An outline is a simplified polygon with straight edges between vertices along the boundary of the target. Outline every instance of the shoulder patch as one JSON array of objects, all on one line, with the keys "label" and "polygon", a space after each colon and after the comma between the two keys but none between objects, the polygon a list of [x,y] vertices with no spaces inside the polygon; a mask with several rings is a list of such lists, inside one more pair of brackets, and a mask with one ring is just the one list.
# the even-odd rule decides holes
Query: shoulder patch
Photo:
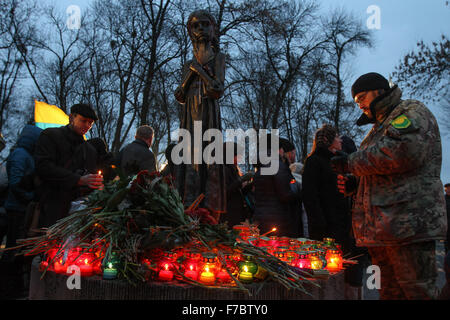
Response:
[{"label": "shoulder patch", "polygon": [[405,129],[411,126],[411,121],[403,114],[391,121],[392,126],[397,129]]}]

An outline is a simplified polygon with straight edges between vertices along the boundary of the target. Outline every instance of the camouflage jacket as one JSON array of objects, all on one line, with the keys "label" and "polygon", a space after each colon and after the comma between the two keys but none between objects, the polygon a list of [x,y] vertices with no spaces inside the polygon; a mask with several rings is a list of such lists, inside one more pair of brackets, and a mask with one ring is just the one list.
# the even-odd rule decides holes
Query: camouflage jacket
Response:
[{"label": "camouflage jacket", "polygon": [[358,246],[376,246],[399,245],[432,240],[445,239],[447,226],[443,188],[440,176],[442,158],[441,141],[438,125],[436,119],[423,103],[416,100],[401,100],[401,90],[396,86],[372,102],[376,117],[375,124],[361,144],[360,150],[349,155],[349,168],[352,174],[358,177],[359,182],[352,215],[354,233]]}]

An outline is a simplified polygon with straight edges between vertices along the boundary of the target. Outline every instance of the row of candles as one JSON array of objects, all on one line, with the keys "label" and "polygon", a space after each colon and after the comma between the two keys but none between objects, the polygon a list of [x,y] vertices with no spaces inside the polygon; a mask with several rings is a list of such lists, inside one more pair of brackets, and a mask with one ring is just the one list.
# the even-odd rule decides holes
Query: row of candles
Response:
[{"label": "row of candles", "polygon": [[[244,283],[250,283],[257,279],[263,280],[267,273],[256,264],[252,255],[242,254],[238,251],[232,251],[224,254],[221,260],[214,252],[202,252],[185,248],[166,252],[156,260],[156,275],[155,280],[162,281],[170,281],[184,277],[208,285],[233,283],[230,273]],[[331,272],[339,272],[343,267],[342,251],[333,239],[325,238],[323,242],[308,240],[301,240],[284,237],[243,237],[241,232],[241,239],[265,250],[272,255],[296,268],[303,269],[317,270],[326,269]],[[117,266],[119,262],[114,256],[108,261],[103,261],[103,253],[94,251],[82,252],[82,248],[74,248],[67,250],[61,250],[55,248],[47,251],[47,258],[42,262],[41,266],[57,273],[65,274],[69,265],[77,265],[82,276],[102,275],[104,279],[116,279],[118,270]],[[149,258],[143,260],[143,264],[151,265]],[[225,263],[224,267],[221,261]]]},{"label": "row of candles", "polygon": [[86,252],[81,248],[78,247],[62,250],[58,246],[47,251],[46,258],[42,261],[40,266],[41,270],[48,268],[48,270],[60,274],[67,274],[70,266],[78,266],[81,276],[86,277],[97,275],[102,275],[104,279],[113,279],[117,278],[118,270],[117,266],[119,262],[113,254],[109,260],[110,261],[104,261],[102,252],[90,250]]},{"label": "row of candles", "polygon": [[[225,268],[216,254],[211,252],[202,253],[191,251],[185,248],[177,252],[168,251],[158,260],[155,280],[162,281],[171,281],[175,279],[179,279],[183,276],[206,285],[233,283],[230,273],[244,283],[250,283],[256,280],[263,280],[268,273],[256,263],[254,257],[250,254],[242,254],[238,252],[224,253]],[[318,270],[325,269],[331,272],[339,272],[343,267],[343,262],[342,253],[338,245],[335,244],[333,239],[327,238],[324,242],[312,241],[306,241],[304,242],[289,238],[283,239],[272,237],[269,239],[260,239],[256,242],[256,246],[264,248],[271,254],[294,267],[304,270]],[[291,242],[289,246],[279,246],[285,241]],[[150,264],[150,260],[146,260],[146,264]],[[278,241],[275,245],[273,241]]]}]

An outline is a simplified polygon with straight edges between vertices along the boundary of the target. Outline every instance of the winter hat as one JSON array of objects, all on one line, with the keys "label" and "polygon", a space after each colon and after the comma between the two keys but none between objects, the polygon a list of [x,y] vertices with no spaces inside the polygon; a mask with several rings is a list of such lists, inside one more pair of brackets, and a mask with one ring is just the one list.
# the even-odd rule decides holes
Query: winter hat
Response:
[{"label": "winter hat", "polygon": [[319,147],[323,147],[328,148],[333,142],[337,134],[337,130],[332,126],[328,124],[324,124],[323,126],[316,131],[315,138],[316,146]]},{"label": "winter hat", "polygon": [[348,154],[350,154],[357,151],[357,148],[355,142],[349,137],[345,135],[343,135],[342,137],[341,135],[342,145],[342,151]]},{"label": "winter hat", "polygon": [[390,88],[389,81],[381,75],[375,72],[371,72],[361,76],[356,80],[352,86],[351,90],[353,99],[354,99],[357,94],[361,92],[382,89],[389,90]]},{"label": "winter hat", "polygon": [[97,122],[98,118],[95,112],[91,106],[87,104],[76,104],[72,106],[70,110],[71,114],[78,114],[84,117],[92,119]]}]

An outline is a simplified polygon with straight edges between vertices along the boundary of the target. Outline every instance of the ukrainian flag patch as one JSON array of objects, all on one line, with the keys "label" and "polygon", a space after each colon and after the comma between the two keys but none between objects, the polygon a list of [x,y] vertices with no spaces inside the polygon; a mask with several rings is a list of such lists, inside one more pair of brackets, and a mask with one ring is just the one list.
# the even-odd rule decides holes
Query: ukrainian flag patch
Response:
[{"label": "ukrainian flag patch", "polygon": [[392,126],[397,129],[405,129],[411,126],[411,121],[404,115],[400,115],[392,121],[391,122]]}]

